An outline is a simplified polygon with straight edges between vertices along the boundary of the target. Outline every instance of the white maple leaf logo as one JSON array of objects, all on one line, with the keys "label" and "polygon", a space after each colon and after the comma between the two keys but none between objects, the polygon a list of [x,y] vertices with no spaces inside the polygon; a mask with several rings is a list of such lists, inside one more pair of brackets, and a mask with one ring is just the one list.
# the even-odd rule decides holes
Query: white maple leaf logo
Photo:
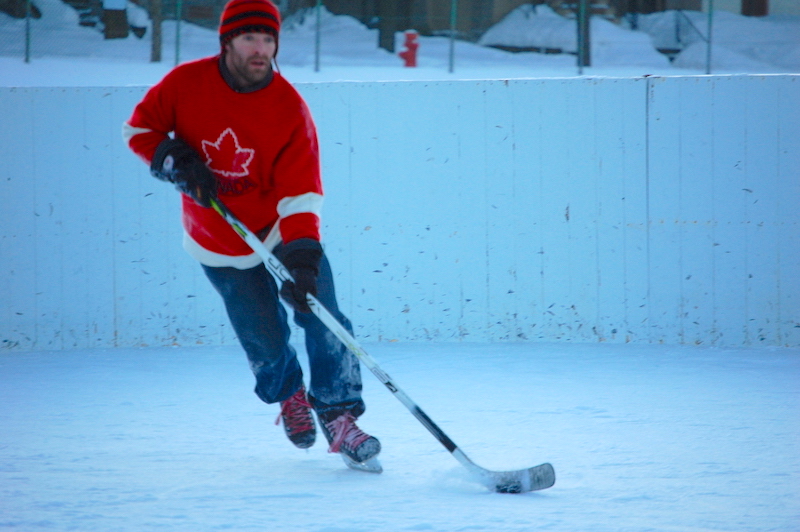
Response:
[{"label": "white maple leaf logo", "polygon": [[236,135],[231,128],[226,128],[215,142],[202,140],[202,148],[205,155],[207,164],[211,170],[220,175],[231,178],[248,176],[250,172],[248,168],[254,157],[254,149],[242,148]]}]

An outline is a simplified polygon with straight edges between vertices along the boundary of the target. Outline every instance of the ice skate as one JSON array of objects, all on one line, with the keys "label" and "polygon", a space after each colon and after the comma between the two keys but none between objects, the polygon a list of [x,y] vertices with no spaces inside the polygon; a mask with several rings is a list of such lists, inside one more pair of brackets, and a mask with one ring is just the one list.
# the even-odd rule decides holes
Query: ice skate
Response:
[{"label": "ice skate", "polygon": [[281,410],[274,424],[278,425],[283,420],[284,429],[287,436],[292,443],[299,448],[304,449],[310,448],[314,444],[316,435],[316,427],[311,410],[311,405],[309,404],[304,386],[301,385],[297,392],[287,399],[281,402]]},{"label": "ice skate", "polygon": [[378,439],[365,433],[356,425],[354,416],[348,411],[336,417],[332,417],[327,420],[320,418],[322,431],[330,445],[329,452],[334,453],[341,453],[347,464],[352,467],[347,459],[357,464],[364,464],[363,468],[353,467],[365,470],[379,468],[379,465],[371,467],[367,465],[379,454],[381,447]]}]

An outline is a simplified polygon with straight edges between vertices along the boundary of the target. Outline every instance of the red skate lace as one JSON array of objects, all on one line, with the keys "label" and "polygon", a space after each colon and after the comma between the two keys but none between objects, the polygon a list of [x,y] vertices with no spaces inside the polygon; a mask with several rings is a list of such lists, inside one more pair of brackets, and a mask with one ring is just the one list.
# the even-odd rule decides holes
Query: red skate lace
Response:
[{"label": "red skate lace", "polygon": [[292,396],[281,403],[281,409],[276,420],[275,424],[279,425],[282,418],[288,429],[293,434],[311,430],[314,428],[309,410],[311,406],[306,397],[304,389],[302,388]]},{"label": "red skate lace", "polygon": [[362,443],[371,437],[359,429],[355,424],[355,419],[352,414],[347,413],[340,416],[327,424],[328,430],[335,435],[331,443],[329,450],[330,453],[338,453],[343,444],[354,450],[358,448]]}]

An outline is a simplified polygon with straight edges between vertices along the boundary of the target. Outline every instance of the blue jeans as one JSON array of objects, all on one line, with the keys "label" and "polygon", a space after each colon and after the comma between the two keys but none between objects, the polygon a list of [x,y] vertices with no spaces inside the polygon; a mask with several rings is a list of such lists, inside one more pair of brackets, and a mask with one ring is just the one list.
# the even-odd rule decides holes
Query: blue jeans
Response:
[{"label": "blue jeans", "polygon": [[[264,265],[245,270],[228,267],[221,268],[202,266],[208,278],[224,300],[228,316],[248,359],[256,380],[255,394],[264,402],[273,403],[285,400],[296,392],[303,383],[303,373],[298,361],[296,351],[289,343],[290,333],[286,310],[279,300],[278,286]],[[357,357],[340,342],[315,315],[294,312],[294,322],[304,330],[306,350],[309,358],[310,382],[308,389],[310,402],[318,413],[323,414],[340,410],[349,411],[357,418],[365,409],[361,396],[362,386],[360,367]],[[339,310],[336,300],[332,272],[327,258],[323,254],[317,283],[318,299],[348,331],[353,332],[349,321]]]}]

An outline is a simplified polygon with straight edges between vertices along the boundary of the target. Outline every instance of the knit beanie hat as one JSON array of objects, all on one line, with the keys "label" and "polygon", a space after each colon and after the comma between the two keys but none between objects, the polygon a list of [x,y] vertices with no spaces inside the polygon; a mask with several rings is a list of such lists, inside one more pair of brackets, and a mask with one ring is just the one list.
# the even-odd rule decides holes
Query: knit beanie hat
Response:
[{"label": "knit beanie hat", "polygon": [[230,0],[225,6],[221,15],[219,28],[220,42],[223,48],[232,39],[241,34],[251,32],[273,33],[277,43],[278,34],[280,30],[281,20],[279,9],[269,0]]}]

